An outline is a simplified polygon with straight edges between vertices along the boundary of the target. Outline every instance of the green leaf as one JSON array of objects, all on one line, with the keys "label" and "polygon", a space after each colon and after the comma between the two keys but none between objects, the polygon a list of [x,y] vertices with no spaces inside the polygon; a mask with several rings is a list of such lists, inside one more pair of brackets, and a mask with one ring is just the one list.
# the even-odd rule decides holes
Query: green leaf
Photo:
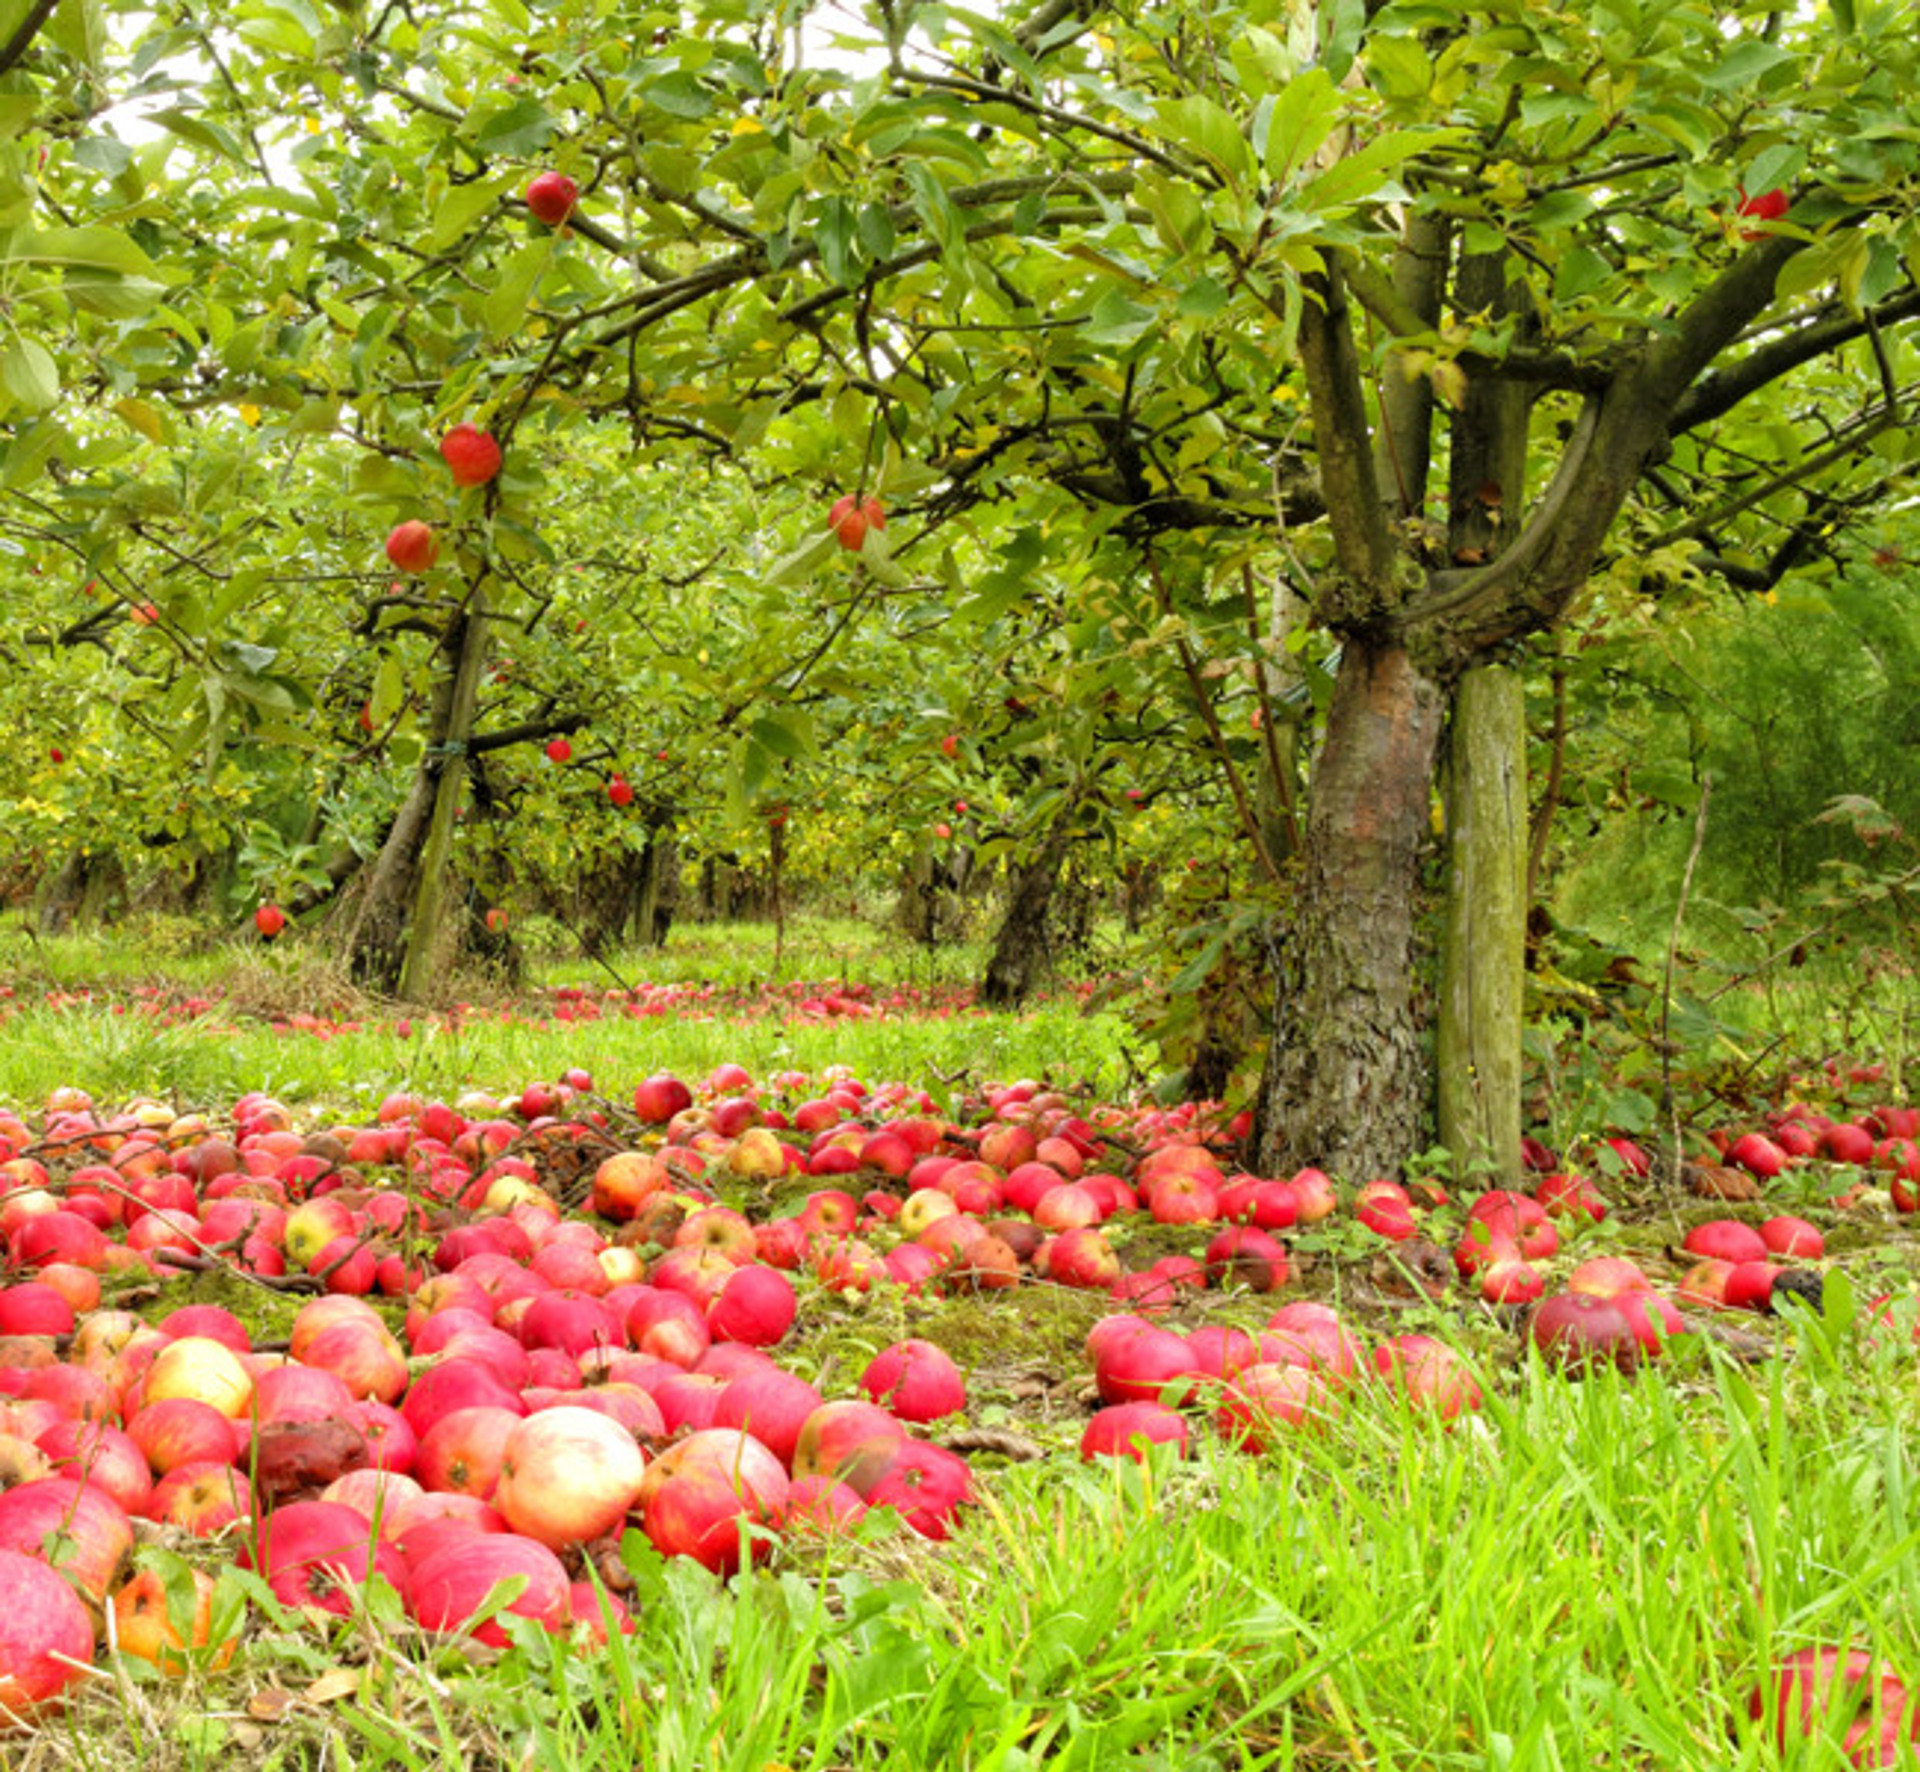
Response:
[{"label": "green leaf", "polygon": [[59,396],[60,380],[57,366],[51,354],[37,340],[17,336],[0,356],[0,383],[14,404],[30,412],[42,411],[53,405]]},{"label": "green leaf", "polygon": [[1229,290],[1210,274],[1201,274],[1182,289],[1175,308],[1183,317],[1203,321],[1211,321],[1226,309],[1230,298]]},{"label": "green leaf", "polygon": [[109,136],[88,136],[77,142],[72,150],[75,163],[108,177],[117,177],[132,161],[132,151],[127,145]]},{"label": "green leaf", "polygon": [[851,205],[841,197],[830,197],[824,203],[814,230],[814,236],[826,274],[837,284],[850,287],[859,281],[859,267],[856,246],[856,219]]},{"label": "green leaf", "polygon": [[521,96],[487,113],[476,122],[474,114],[468,116],[474,146],[482,153],[517,158],[534,155],[545,149],[555,130],[554,120],[538,100],[530,96]]},{"label": "green leaf", "polygon": [[1089,323],[1079,335],[1092,343],[1103,346],[1131,344],[1158,322],[1158,317],[1154,310],[1131,300],[1118,289],[1109,289],[1094,303],[1089,316]]},{"label": "green leaf", "polygon": [[1237,121],[1221,104],[1201,94],[1161,102],[1159,110],[1162,127],[1175,141],[1210,162],[1230,184],[1243,182],[1250,169],[1249,149]]},{"label": "green leaf", "polygon": [[1307,185],[1298,198],[1303,206],[1323,214],[1347,208],[1360,201],[1380,200],[1399,195],[1398,187],[1384,176],[1389,168],[1397,167],[1417,153],[1449,145],[1462,138],[1465,132],[1456,130],[1427,131],[1391,131],[1336,162]]},{"label": "green leaf", "polygon": [[122,231],[103,227],[57,227],[37,230],[14,238],[11,259],[55,267],[73,267],[112,272],[126,276],[157,277],[156,268],[146,254]]},{"label": "green leaf", "polygon": [[238,141],[218,124],[203,119],[182,108],[174,108],[151,113],[150,121],[183,140],[205,148],[238,165],[250,164]]},{"label": "green leaf", "polygon": [[484,317],[490,333],[498,341],[519,330],[536,286],[551,260],[554,248],[554,237],[549,235],[525,245],[511,258],[498,276],[495,289],[483,304]]},{"label": "green leaf", "polygon": [[676,71],[647,84],[640,90],[643,101],[670,116],[690,121],[702,119],[713,110],[713,97],[694,74],[684,71]]},{"label": "green leaf", "polygon": [[1293,81],[1280,96],[1273,110],[1261,154],[1263,167],[1269,178],[1283,185],[1291,182],[1330,136],[1342,113],[1343,99],[1324,67],[1315,66]]},{"label": "green leaf", "polygon": [[441,199],[435,211],[433,225],[427,241],[428,251],[441,251],[465,234],[477,218],[498,204],[502,188],[497,181],[477,181],[451,187]]},{"label": "green leaf", "polygon": [[801,583],[815,575],[835,552],[839,545],[833,531],[824,529],[810,537],[799,546],[775,562],[767,571],[767,581],[774,585]]},{"label": "green leaf", "polygon": [[1733,45],[1716,64],[1700,76],[1703,85],[1721,91],[1743,90],[1761,82],[1766,75],[1794,62],[1795,58],[1789,51],[1756,36],[1750,36]]},{"label": "green leaf", "polygon": [[777,714],[769,714],[756,719],[750,730],[753,741],[772,756],[787,759],[796,759],[814,755],[816,751],[812,723],[805,714],[797,710],[787,710]]},{"label": "green leaf", "polygon": [[400,705],[404,689],[402,669],[398,655],[390,650],[382,658],[374,677],[370,702],[369,717],[373,726],[377,730],[383,727]]}]

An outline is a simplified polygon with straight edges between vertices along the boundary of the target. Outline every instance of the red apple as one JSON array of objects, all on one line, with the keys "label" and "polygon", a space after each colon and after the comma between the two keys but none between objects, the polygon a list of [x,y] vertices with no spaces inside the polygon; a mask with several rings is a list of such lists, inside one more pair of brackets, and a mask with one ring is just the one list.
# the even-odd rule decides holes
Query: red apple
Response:
[{"label": "red apple", "polygon": [[852,551],[860,551],[870,530],[877,532],[885,530],[885,514],[879,500],[871,495],[861,496],[847,494],[838,499],[830,508],[828,523],[843,548]]},{"label": "red apple", "polygon": [[694,1098],[691,1088],[679,1078],[662,1072],[646,1079],[636,1087],[634,1097],[635,1114],[643,1122],[650,1125],[665,1125],[676,1115],[692,1107]]},{"label": "red apple", "polygon": [[530,213],[539,221],[549,227],[558,228],[566,222],[578,199],[578,186],[574,180],[558,171],[548,170],[537,175],[525,188],[525,199]]},{"label": "red apple", "polygon": [[[63,1574],[94,1604],[104,1604],[121,1562],[133,1546],[133,1527],[124,1509],[101,1488],[72,1476],[57,1475],[25,1482],[0,1494],[0,1547],[57,1561]],[[0,1621],[8,1609],[0,1606]]]},{"label": "red apple", "polygon": [[259,1528],[254,1543],[242,1547],[241,1564],[262,1574],[283,1604],[311,1606],[343,1617],[352,1612],[355,1591],[378,1576],[404,1596],[407,1590],[406,1568],[397,1548],[375,1537],[371,1523],[350,1506],[316,1500],[285,1503],[273,1511]]},{"label": "red apple", "polygon": [[190,1461],[175,1466],[156,1483],[148,1504],[146,1517],[202,1537],[212,1537],[249,1515],[251,1507],[244,1478],[229,1461]]},{"label": "red apple", "polygon": [[499,1620],[501,1613],[530,1619],[553,1630],[564,1629],[571,1617],[570,1582],[565,1566],[549,1546],[517,1533],[470,1533],[441,1542],[411,1565],[409,1587],[410,1609],[415,1622],[428,1631],[449,1632],[467,1628],[488,1606],[501,1584],[516,1580],[522,1584],[519,1593],[471,1630],[475,1641],[504,1649],[510,1641]]},{"label": "red apple", "polygon": [[1252,1365],[1233,1376],[1214,1414],[1215,1426],[1230,1443],[1257,1455],[1278,1442],[1285,1428],[1314,1429],[1327,1427],[1341,1410],[1340,1394],[1318,1368],[1289,1363],[1272,1363]]},{"label": "red apple", "polygon": [[1124,1457],[1145,1463],[1149,1444],[1172,1444],[1183,1457],[1190,1443],[1187,1421],[1177,1411],[1152,1400],[1119,1404],[1099,1410],[1088,1423],[1081,1440],[1080,1454],[1083,1462],[1099,1457]]},{"label": "red apple", "polygon": [[1824,1238],[1818,1229],[1803,1219],[1790,1216],[1776,1216],[1765,1221],[1759,1228],[1761,1239],[1771,1254],[1789,1259],[1818,1261],[1824,1257]]},{"label": "red apple", "polygon": [[1632,1325],[1617,1301],[1588,1294],[1567,1292],[1545,1300],[1534,1312],[1531,1328],[1532,1343],[1550,1362],[1566,1370],[1585,1371],[1608,1365],[1630,1372],[1638,1362],[1639,1344]]},{"label": "red apple", "polygon": [[398,524],[389,534],[385,547],[387,557],[396,569],[411,574],[424,573],[435,564],[439,547],[438,540],[431,526],[422,520],[412,519]]},{"label": "red apple", "polygon": [[502,463],[502,454],[499,444],[493,437],[470,422],[463,421],[450,428],[441,438],[440,451],[456,484],[465,487],[479,486],[491,481],[498,473]]},{"label": "red apple", "polygon": [[772,1267],[755,1265],[740,1268],[726,1280],[708,1308],[708,1325],[714,1340],[769,1348],[780,1342],[792,1326],[798,1307],[792,1283]]},{"label": "red apple", "polygon": [[1232,1225],[1216,1233],[1205,1248],[1205,1265],[1208,1282],[1217,1287],[1236,1285],[1261,1294],[1279,1289],[1288,1279],[1289,1267],[1286,1247],[1265,1231],[1251,1225]]},{"label": "red apple", "polygon": [[646,1461],[632,1435],[605,1414],[563,1405],[528,1417],[507,1441],[493,1503],[513,1529],[555,1549],[602,1536],[619,1524],[637,1497]]},{"label": "red apple", "polygon": [[278,936],[285,926],[287,920],[284,912],[276,903],[268,902],[259,905],[254,914],[255,927],[263,937],[270,940]]},{"label": "red apple", "polygon": [[950,1356],[936,1344],[911,1337],[886,1348],[870,1362],[858,1382],[869,1397],[903,1421],[919,1425],[965,1409],[967,1400],[964,1380]]},{"label": "red apple", "polygon": [[1768,1732],[1784,1753],[1792,1741],[1810,1739],[1822,1733],[1827,1718],[1845,1729],[1842,1746],[1849,1765],[1887,1767],[1912,1764],[1910,1744],[1920,1740],[1920,1704],[1906,1686],[1864,1649],[1817,1646],[1795,1650],[1785,1656],[1749,1698],[1748,1713],[1752,1720],[1769,1724]]},{"label": "red apple", "polygon": [[895,1416],[871,1403],[847,1400],[825,1402],[806,1419],[796,1441],[791,1470],[794,1477],[823,1476],[843,1481],[864,1497],[890,1460],[894,1446],[905,1438],[905,1428]]},{"label": "red apple", "polygon": [[1374,1361],[1378,1373],[1397,1388],[1413,1408],[1433,1411],[1443,1422],[1452,1420],[1464,1410],[1477,1410],[1481,1404],[1481,1388],[1458,1355],[1444,1343],[1423,1334],[1411,1333],[1390,1338],[1375,1349]]},{"label": "red apple", "polygon": [[913,1440],[899,1442],[886,1466],[864,1495],[869,1508],[891,1507],[897,1510],[906,1525],[920,1536],[937,1541],[948,1538],[955,1512],[973,1498],[971,1469],[964,1457],[948,1449]]},{"label": "red apple", "polygon": [[0,1713],[25,1720],[60,1703],[68,1687],[85,1678],[93,1658],[94,1632],[86,1607],[72,1586],[43,1559],[12,1548],[0,1548],[0,1591],[6,1594],[6,1605],[0,1608]]},{"label": "red apple", "polygon": [[1766,1243],[1755,1229],[1735,1219],[1716,1219],[1693,1226],[1687,1233],[1683,1245],[1686,1252],[1697,1257],[1732,1263],[1764,1261],[1769,1253]]}]

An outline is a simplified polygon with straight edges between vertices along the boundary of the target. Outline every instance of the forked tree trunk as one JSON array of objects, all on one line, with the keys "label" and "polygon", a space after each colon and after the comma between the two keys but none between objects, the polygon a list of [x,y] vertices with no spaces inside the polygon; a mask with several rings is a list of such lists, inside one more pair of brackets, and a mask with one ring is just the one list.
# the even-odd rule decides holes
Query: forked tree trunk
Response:
[{"label": "forked tree trunk", "polygon": [[1394,1171],[1423,1140],[1430,1077],[1416,1021],[1413,993],[1419,872],[1431,834],[1431,802],[1443,715],[1443,691],[1397,647],[1375,648],[1356,637],[1343,650],[1314,776],[1290,926],[1283,932],[1273,1035],[1260,1093],[1257,1146],[1263,1173],[1280,1173],[1309,1162],[1359,1180]]},{"label": "forked tree trunk", "polygon": [[1524,690],[1517,672],[1490,664],[1466,672],[1457,688],[1449,727],[1445,793],[1447,885],[1442,933],[1438,1046],[1439,1137],[1464,1172],[1479,1168],[1503,1182],[1517,1181],[1520,1171],[1522,1048],[1528,825],[1526,795]]},{"label": "forked tree trunk", "polygon": [[[465,774],[465,760],[451,751],[463,685],[469,694],[478,669],[478,652],[485,644],[484,625],[461,618],[452,622],[441,638],[437,672],[427,725],[426,744],[407,795],[370,870],[367,886],[358,904],[346,942],[352,976],[374,990],[398,990],[408,965],[410,927],[414,916],[443,776],[451,772],[455,778],[454,793]],[[462,670],[470,647],[474,654],[471,674]],[[465,719],[472,720],[470,699]]]}]

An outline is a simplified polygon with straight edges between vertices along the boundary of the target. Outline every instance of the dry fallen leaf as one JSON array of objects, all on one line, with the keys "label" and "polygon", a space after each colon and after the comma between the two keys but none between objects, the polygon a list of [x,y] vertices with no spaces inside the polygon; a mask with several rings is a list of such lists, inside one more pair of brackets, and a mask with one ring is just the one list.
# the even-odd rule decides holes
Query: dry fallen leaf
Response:
[{"label": "dry fallen leaf", "polygon": [[247,1712],[255,1721],[278,1724],[300,1701],[298,1695],[277,1687],[267,1687],[253,1694],[248,1700]]},{"label": "dry fallen leaf", "polygon": [[1688,1189],[1697,1197],[1728,1202],[1745,1202],[1760,1199],[1762,1191],[1757,1181],[1743,1170],[1715,1165],[1693,1165],[1687,1171]]},{"label": "dry fallen leaf", "polygon": [[361,1681],[359,1670],[341,1667],[331,1670],[311,1683],[302,1695],[305,1701],[317,1705],[325,1704],[340,1698],[351,1696],[358,1691]]}]

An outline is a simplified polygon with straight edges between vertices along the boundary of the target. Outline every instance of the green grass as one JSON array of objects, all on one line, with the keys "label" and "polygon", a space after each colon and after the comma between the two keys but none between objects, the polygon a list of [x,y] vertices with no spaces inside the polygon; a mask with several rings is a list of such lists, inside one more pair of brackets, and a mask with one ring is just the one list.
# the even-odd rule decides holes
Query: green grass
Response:
[{"label": "green grass", "polygon": [[[727,1584],[629,1538],[638,1634],[602,1653],[569,1649],[531,1632],[497,1660],[429,1644],[387,1612],[322,1631],[280,1614],[255,1629],[235,1669],[183,1694],[151,1681],[133,1694],[149,1723],[143,1765],[395,1769],[708,1772],[890,1768],[1314,1767],[1443,1768],[1840,1767],[1838,1750],[1806,1743],[1785,1757],[1743,1722],[1747,1695],[1772,1659],[1802,1644],[1860,1642],[1909,1671],[1920,1666],[1920,1520],[1915,1519],[1910,1350],[1854,1344],[1751,1370],[1705,1355],[1677,1375],[1570,1382],[1528,1362],[1507,1373],[1487,1347],[1487,1409],[1449,1432],[1373,1397],[1357,1399],[1334,1427],[1255,1460],[1210,1444],[1187,1466],[1088,1467],[1062,1457],[982,1473],[983,1502],[945,1547],[880,1534],[826,1556],[779,1553],[771,1568]],[[117,1763],[102,1751],[128,1695],[101,1690],[19,1753],[19,1772]],[[263,1728],[244,1701],[266,1687],[297,1693],[344,1667],[346,1687]]]},{"label": "green grass", "polygon": [[[250,1089],[355,1112],[397,1088],[450,1097],[468,1089],[508,1090],[579,1065],[616,1096],[656,1069],[699,1077],[726,1060],[743,1064],[757,1077],[845,1064],[872,1083],[908,1079],[942,1097],[965,1085],[1031,1075],[1120,1097],[1134,1082],[1117,1013],[1087,1013],[1072,993],[1048,997],[1015,1014],[961,1008],[953,993],[976,972],[977,952],[944,948],[928,963],[854,924],[802,921],[791,934],[791,961],[776,969],[770,924],[678,930],[669,949],[616,956],[614,963],[629,985],[709,986],[737,994],[797,980],[868,986],[876,1003],[898,988],[939,994],[923,1012],[821,1021],[773,1011],[742,1016],[736,1003],[688,1002],[663,1015],[629,1018],[620,1003],[600,1004],[610,979],[586,962],[542,964],[524,992],[476,991],[471,1016],[407,1011],[358,997],[317,947],[230,943],[181,963],[167,941],[85,935],[33,942],[16,927],[0,930],[0,973],[13,987],[12,1003],[0,1003],[0,1102],[27,1109],[58,1086],[78,1084],[105,1102],[147,1093],[194,1106],[217,1106]],[[276,1031],[268,1018],[312,1010],[338,1028],[326,1037]],[[557,987],[585,990],[598,1019],[552,1020]],[[180,1013],[182,999],[213,1000],[201,1013]]]},{"label": "green grass", "polygon": [[[1248,1458],[1198,1432],[1195,1458],[1149,1469],[1081,1466],[1075,1454],[1089,1405],[1082,1337],[1107,1301],[1043,1286],[970,1300],[834,1295],[808,1285],[783,1361],[841,1396],[870,1352],[908,1333],[941,1341],[969,1372],[971,1428],[1023,1435],[1037,1457],[974,1456],[981,1501],[944,1546],[879,1529],[830,1552],[778,1545],[768,1568],[727,1584],[630,1536],[622,1556],[639,1630],[602,1651],[524,1631],[504,1655],[427,1640],[378,1598],[353,1620],[320,1625],[255,1600],[235,1665],[181,1684],[111,1667],[40,1733],[0,1740],[5,1772],[119,1772],[133,1749],[150,1772],[601,1772],[891,1772],[914,1769],[1435,1769],[1842,1768],[1834,1742],[1778,1747],[1744,1721],[1747,1695],[1776,1658],[1802,1645],[1860,1643],[1920,1681],[1920,1550],[1911,1323],[1872,1341],[1852,1323],[1853,1288],[1829,1282],[1829,1318],[1776,1324],[1779,1357],[1746,1367],[1709,1341],[1636,1379],[1569,1380],[1545,1371],[1489,1312],[1374,1300],[1367,1328],[1443,1332],[1474,1358],[1488,1393],[1483,1412],[1446,1430],[1368,1391],[1327,1429]],[[967,1015],[803,1026],[762,1018],[447,1023],[423,1016],[403,1039],[388,1020],[326,1041],[210,1016],[170,1026],[109,1002],[53,1009],[28,992],[0,1034],[0,1098],[32,1107],[57,1083],[85,1083],[106,1103],[146,1088],[217,1108],[245,1088],[269,1088],[321,1115],[358,1113],[390,1089],[510,1088],[578,1064],[613,1098],[656,1067],[694,1075],[732,1058],[759,1074],[846,1062],[871,1083],[1047,1074],[1117,1094],[1126,1063],[1115,1024],[1058,1000],[1021,1017]],[[1856,1217],[1832,1244],[1862,1290],[1913,1286],[1913,1250]],[[1303,1289],[1367,1292],[1371,1241],[1345,1222],[1294,1241],[1321,1264]],[[1682,1233],[1679,1211],[1639,1212],[1589,1232],[1569,1258],[1617,1247],[1652,1261]],[[299,950],[246,959],[245,991],[294,1003],[307,975]],[[1206,1295],[1182,1305],[1184,1327],[1208,1318],[1258,1325],[1273,1300]],[[1816,1176],[1805,1202],[1783,1184],[1773,1208],[1823,1210]]]}]

